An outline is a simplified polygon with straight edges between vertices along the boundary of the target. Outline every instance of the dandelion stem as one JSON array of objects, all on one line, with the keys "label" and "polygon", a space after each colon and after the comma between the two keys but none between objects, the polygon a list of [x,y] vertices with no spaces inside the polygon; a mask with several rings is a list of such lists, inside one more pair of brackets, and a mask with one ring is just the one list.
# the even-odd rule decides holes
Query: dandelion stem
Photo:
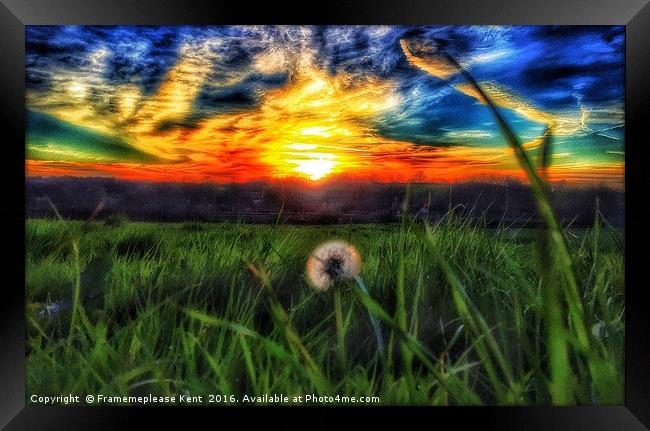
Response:
[{"label": "dandelion stem", "polygon": [[343,326],[343,321],[341,299],[341,291],[337,288],[334,293],[335,317],[336,322],[337,342],[337,352],[339,361],[343,370],[347,369],[347,364],[345,348],[345,334]]},{"label": "dandelion stem", "polygon": [[[377,343],[377,350],[381,358],[385,350],[383,338],[379,324],[379,323],[369,310],[368,311],[369,319],[373,329]],[[369,293],[363,281],[359,276],[355,276],[354,278],[360,290],[364,293],[369,296]]]}]

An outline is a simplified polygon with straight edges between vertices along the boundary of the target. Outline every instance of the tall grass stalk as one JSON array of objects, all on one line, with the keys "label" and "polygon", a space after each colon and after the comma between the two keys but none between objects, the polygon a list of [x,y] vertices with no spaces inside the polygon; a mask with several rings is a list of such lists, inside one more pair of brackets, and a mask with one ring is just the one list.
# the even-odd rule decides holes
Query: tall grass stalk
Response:
[{"label": "tall grass stalk", "polygon": [[[446,59],[459,70],[462,75],[477,92],[482,100],[491,111],[507,143],[513,150],[520,167],[524,172],[529,180],[539,213],[545,223],[548,230],[548,239],[553,246],[550,250],[556,260],[554,267],[561,274],[564,279],[563,285],[570,316],[577,339],[579,348],[585,353],[589,347],[589,339],[584,321],[584,314],[578,291],[572,260],[566,246],[563,234],[552,208],[547,185],[538,173],[536,168],[525,151],[520,141],[499,111],[498,106],[494,104],[471,74],[467,71],[446,51],[441,51]],[[545,138],[543,148],[548,146],[549,141]],[[551,126],[545,135],[550,136]]]},{"label": "tall grass stalk", "polygon": [[[539,161],[539,173],[518,138],[499,111],[498,107],[488,96],[471,74],[466,70],[446,50],[440,50],[443,57],[457,69],[465,79],[476,91],[485,105],[490,109],[506,141],[513,150],[517,161],[529,180],[539,213],[545,223],[546,232],[540,239],[540,272],[543,284],[544,311],[550,367],[550,376],[549,386],[553,402],[559,404],[568,404],[574,402],[574,394],[571,388],[575,379],[570,360],[569,345],[574,345],[579,353],[585,355],[593,378],[597,379],[599,371],[595,369],[595,364],[599,363],[598,353],[592,350],[586,326],[584,312],[573,265],[561,227],[556,218],[551,205],[549,187],[542,177],[550,163],[552,124],[547,127],[542,140]],[[568,311],[570,326],[564,324],[564,306]],[[460,289],[454,289],[456,297]]]}]

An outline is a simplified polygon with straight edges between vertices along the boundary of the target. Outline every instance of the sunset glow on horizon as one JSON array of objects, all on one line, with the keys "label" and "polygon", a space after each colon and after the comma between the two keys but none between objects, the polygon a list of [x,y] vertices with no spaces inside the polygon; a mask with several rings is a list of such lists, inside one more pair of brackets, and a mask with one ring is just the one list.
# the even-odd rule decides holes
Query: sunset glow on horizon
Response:
[{"label": "sunset glow on horizon", "polygon": [[[333,27],[129,27],[27,26],[27,176],[98,176],[132,180],[191,182],[240,182],[293,178],[316,182],[339,177],[362,180],[452,182],[483,178],[524,178],[484,103],[456,70],[430,56],[418,55],[422,48],[407,37],[412,28],[363,26]],[[603,184],[622,189],[624,174],[623,67],[623,27],[451,27],[419,27],[420,37],[449,39],[450,49],[502,111],[534,159],[546,127],[552,132],[553,151],[549,179],[577,185]]]}]

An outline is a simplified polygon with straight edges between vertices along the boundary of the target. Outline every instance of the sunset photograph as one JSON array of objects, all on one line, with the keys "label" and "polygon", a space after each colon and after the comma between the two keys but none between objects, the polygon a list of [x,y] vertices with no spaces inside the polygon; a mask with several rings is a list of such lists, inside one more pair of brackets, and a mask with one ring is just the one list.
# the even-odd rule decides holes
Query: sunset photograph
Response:
[{"label": "sunset photograph", "polygon": [[625,26],[127,26],[27,25],[25,32],[25,281],[27,403],[82,404],[88,395],[103,405],[163,404],[168,405],[618,405],[624,403]]}]

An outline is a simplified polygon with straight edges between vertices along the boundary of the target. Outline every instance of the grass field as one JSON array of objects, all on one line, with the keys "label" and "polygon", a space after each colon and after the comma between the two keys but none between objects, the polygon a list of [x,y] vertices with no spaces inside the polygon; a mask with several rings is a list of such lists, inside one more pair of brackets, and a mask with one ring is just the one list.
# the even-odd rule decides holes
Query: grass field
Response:
[{"label": "grass field", "polygon": [[[623,403],[624,299],[624,245],[621,231],[596,224],[592,230],[564,230],[578,291],[565,290],[560,272],[549,271],[538,229],[486,229],[452,213],[435,227],[409,221],[390,225],[301,226],[186,223],[87,222],[55,220],[26,221],[27,394],[179,394],[231,396],[239,403],[245,394],[378,396],[381,404],[619,404]],[[315,246],[333,237],[351,242],[362,255],[361,275],[370,296],[357,290],[352,282],[340,284],[326,292],[315,292],[305,279],[305,262]],[[379,354],[367,312],[378,318],[386,345],[385,353]],[[43,313],[44,304],[63,304],[61,312]]]}]

